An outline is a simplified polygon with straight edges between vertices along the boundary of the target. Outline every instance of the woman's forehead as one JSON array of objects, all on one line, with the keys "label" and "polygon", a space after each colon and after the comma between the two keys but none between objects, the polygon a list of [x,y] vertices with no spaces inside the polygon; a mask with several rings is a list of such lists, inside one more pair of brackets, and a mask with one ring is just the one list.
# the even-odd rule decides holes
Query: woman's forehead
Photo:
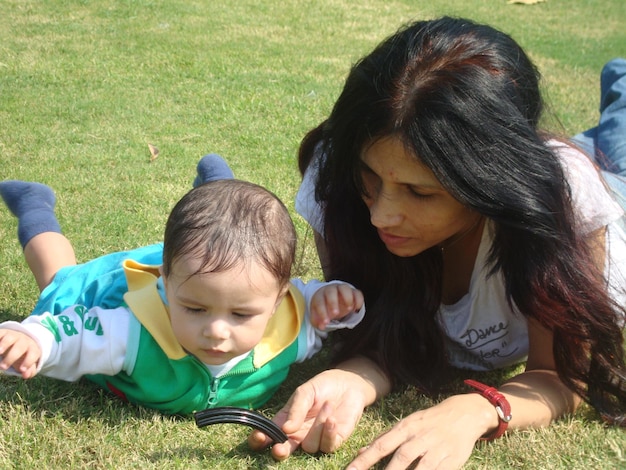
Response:
[{"label": "woman's forehead", "polygon": [[361,160],[369,169],[378,174],[378,176],[384,179],[390,179],[395,182],[419,186],[429,186],[437,189],[442,187],[430,168],[425,165],[398,137],[390,136],[386,136],[373,141],[363,149],[360,156]]}]

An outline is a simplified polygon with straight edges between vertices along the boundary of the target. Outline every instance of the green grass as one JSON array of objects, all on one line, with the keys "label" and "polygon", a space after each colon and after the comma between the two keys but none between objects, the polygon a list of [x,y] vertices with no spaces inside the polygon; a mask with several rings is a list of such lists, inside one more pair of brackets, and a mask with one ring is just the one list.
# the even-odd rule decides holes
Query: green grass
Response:
[{"label": "green grass", "polygon": [[[66,235],[74,242],[79,260],[159,241],[169,208],[190,186],[199,156],[212,151],[226,156],[237,176],[269,187],[292,209],[299,180],[294,157],[303,134],[328,114],[351,64],[407,20],[449,14],[469,17],[502,28],[519,41],[540,67],[552,117],[545,120],[550,128],[566,136],[593,125],[598,115],[598,76],[602,65],[612,57],[626,55],[626,3],[622,0],[551,0],[532,6],[508,5],[505,0],[432,0],[428,2],[389,0],[241,0],[230,2],[191,0],[60,1],[2,0],[0,7],[0,179],[22,179],[49,183],[58,193],[57,213]],[[174,418],[125,404],[83,382],[69,384],[39,377],[27,382],[12,378],[0,377],[0,468],[91,468],[342,469],[359,448],[403,416],[430,403],[411,390],[391,396],[367,410],[355,434],[336,454],[315,456],[298,453],[285,463],[275,463],[267,453],[250,453],[245,443],[248,428],[224,424],[198,430],[191,419]],[[513,433],[490,445],[478,445],[466,467],[470,469],[512,468],[545,469],[626,468],[626,440],[624,431],[603,427],[594,412],[584,406],[575,416],[562,419],[551,428]],[[5,209],[0,211],[0,319],[22,319],[33,307],[37,291],[15,238],[16,222]],[[289,379],[265,410],[269,416],[278,410],[296,385],[323,368],[327,359],[322,357],[294,368]],[[301,243],[298,274],[306,278],[320,276],[310,231],[294,212]],[[151,163],[148,142],[160,148],[159,157]],[[500,374],[487,377],[495,383],[505,377]]]}]

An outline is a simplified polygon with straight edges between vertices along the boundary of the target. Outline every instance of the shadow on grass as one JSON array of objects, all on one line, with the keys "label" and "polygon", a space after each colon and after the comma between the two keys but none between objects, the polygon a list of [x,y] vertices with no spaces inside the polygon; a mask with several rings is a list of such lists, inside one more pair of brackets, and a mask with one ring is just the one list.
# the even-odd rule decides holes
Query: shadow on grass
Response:
[{"label": "shadow on grass", "polygon": [[19,322],[23,320],[24,320],[24,315],[20,315],[16,313],[13,309],[0,308],[0,322],[9,321],[14,321]]},{"label": "shadow on grass", "polygon": [[[0,374],[0,403],[5,404],[9,407],[19,407],[31,413],[44,417],[56,416],[71,422],[77,422],[86,418],[100,417],[107,424],[114,425],[123,422],[131,417],[138,418],[155,413],[122,401],[85,379],[75,382],[68,382],[40,376],[25,381],[19,377]],[[15,313],[12,309],[0,309],[0,321],[22,321],[24,317]]]},{"label": "shadow on grass", "polygon": [[271,465],[276,463],[269,454],[269,451],[261,452],[255,452],[250,449],[245,441],[228,451],[211,450],[204,446],[181,446],[174,449],[164,450],[157,451],[145,456],[148,460],[154,463],[175,461],[196,462],[201,463],[207,468],[211,468],[211,463],[219,464],[223,466],[225,461],[231,460],[240,466],[244,462],[247,469],[266,469]]},{"label": "shadow on grass", "polygon": [[[72,383],[41,376],[28,380],[0,374],[0,422],[7,424],[22,420],[21,416],[33,417],[35,422],[51,422],[43,427],[63,426],[63,422],[77,426],[81,430],[87,421],[87,429],[93,424],[98,431],[118,439],[120,434],[143,433],[145,429],[156,429],[165,435],[170,435],[168,429],[170,424],[176,428],[171,431],[172,440],[165,446],[152,447],[151,441],[145,444],[146,449],[140,452],[144,458],[158,464],[169,461],[197,461],[211,469],[211,460],[217,465],[223,465],[224,459],[239,463],[245,462],[246,468],[266,468],[274,462],[269,451],[256,452],[249,449],[246,440],[250,427],[234,425],[228,430],[211,426],[212,430],[197,430],[192,416],[177,416],[165,415],[160,412],[125,402],[85,379]],[[270,401],[260,411],[270,418],[279,410],[298,385],[326,367],[325,353],[304,364],[295,365],[288,379]],[[21,319],[3,310],[2,315],[4,319]],[[229,435],[224,431],[232,431],[233,435]]]},{"label": "shadow on grass", "polygon": [[[97,419],[107,425],[114,426],[129,420],[151,418],[159,413],[124,401],[101,389],[96,385],[84,379],[77,382],[67,382],[45,377],[37,377],[27,380],[12,376],[0,375],[0,402],[9,405],[22,408],[28,412],[43,418],[54,416],[74,423],[87,419]],[[171,418],[183,420],[188,418],[174,416]]]}]

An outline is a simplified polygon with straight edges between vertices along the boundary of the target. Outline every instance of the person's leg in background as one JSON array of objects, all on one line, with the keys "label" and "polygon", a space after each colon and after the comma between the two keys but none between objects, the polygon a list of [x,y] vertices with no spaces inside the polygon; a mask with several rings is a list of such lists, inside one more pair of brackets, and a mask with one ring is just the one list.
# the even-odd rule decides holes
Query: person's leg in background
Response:
[{"label": "person's leg in background", "polygon": [[620,193],[622,197],[620,203],[626,207],[626,58],[616,58],[606,63],[602,70],[600,80],[601,97],[600,104],[600,118],[597,126],[587,130],[573,137],[572,140],[594,157],[602,169],[605,178],[612,189]]}]

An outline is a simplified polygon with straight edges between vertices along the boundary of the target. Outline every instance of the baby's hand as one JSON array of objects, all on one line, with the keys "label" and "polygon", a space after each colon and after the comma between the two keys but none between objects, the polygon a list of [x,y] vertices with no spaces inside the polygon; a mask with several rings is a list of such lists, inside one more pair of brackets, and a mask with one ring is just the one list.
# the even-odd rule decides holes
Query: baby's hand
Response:
[{"label": "baby's hand", "polygon": [[311,322],[313,326],[323,331],[332,320],[340,319],[353,312],[360,310],[364,302],[364,298],[361,291],[343,283],[338,283],[324,286],[315,292],[311,301]]},{"label": "baby's hand", "polygon": [[41,350],[37,342],[29,336],[21,332],[10,329],[2,328],[0,331],[0,370],[7,370],[12,367],[25,379],[31,378],[35,376],[37,371],[37,364],[41,357]]}]

